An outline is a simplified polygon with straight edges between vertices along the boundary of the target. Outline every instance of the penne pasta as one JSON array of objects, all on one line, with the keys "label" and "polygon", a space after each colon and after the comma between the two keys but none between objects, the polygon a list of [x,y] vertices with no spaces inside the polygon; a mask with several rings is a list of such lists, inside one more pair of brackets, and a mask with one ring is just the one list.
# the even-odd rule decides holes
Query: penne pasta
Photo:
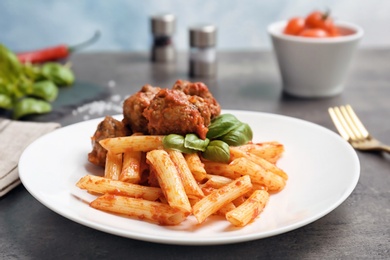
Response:
[{"label": "penne pasta", "polygon": [[208,180],[204,183],[203,187],[221,188],[223,186],[227,184],[228,184],[234,180],[223,176],[215,175],[208,174]]},{"label": "penne pasta", "polygon": [[157,187],[151,187],[143,186],[136,184],[128,183],[121,181],[117,181],[102,177],[90,175],[86,175],[79,180],[76,185],[78,187],[92,193],[105,194],[105,193],[114,194],[133,197],[136,198],[141,198],[146,200],[155,201],[163,196],[161,189]]},{"label": "penne pasta", "polygon": [[106,194],[100,197],[99,197],[90,203],[91,207],[108,212],[125,215],[143,220],[149,221],[161,225],[177,225],[186,219],[189,213],[170,207],[169,205],[158,202],[145,200],[141,199],[122,196],[116,195]]},{"label": "penne pasta", "polygon": [[122,166],[122,154],[115,154],[109,151],[107,153],[106,159],[106,163],[104,173],[105,178],[111,179],[114,180],[118,180],[121,172]]},{"label": "penne pasta", "polygon": [[268,171],[252,161],[244,157],[242,157],[233,160],[230,164],[234,171],[238,172],[243,175],[248,175],[253,183],[255,183],[266,186],[269,191],[276,192],[282,190],[285,186],[285,179],[277,175],[270,171]]},{"label": "penne pasta", "polygon": [[233,168],[231,168],[229,164],[217,162],[205,161],[204,163],[206,171],[209,174],[223,176],[232,179],[236,179],[240,177],[241,177],[241,174],[239,172],[235,172]]},{"label": "penne pasta", "polygon": [[126,182],[135,183],[139,183],[141,179],[141,160],[142,152],[138,151],[127,151],[123,153],[123,159],[122,170],[120,176],[119,175],[119,180]]},{"label": "penne pasta", "polygon": [[249,191],[252,187],[251,181],[249,176],[243,176],[226,185],[219,189],[214,190],[208,195],[196,203],[193,207],[193,213],[199,223],[201,223],[209,216],[215,213],[225,205],[231,202],[235,199],[241,196]]},{"label": "penne pasta", "polygon": [[284,146],[278,142],[265,142],[261,143],[251,143],[243,145],[236,147],[236,148],[245,152],[248,152],[255,155],[260,157],[274,164],[276,164],[277,160],[280,158],[284,151]]},{"label": "penne pasta", "polygon": [[165,150],[152,150],[146,154],[146,157],[151,166],[154,168],[157,179],[160,186],[168,202],[171,207],[180,209],[186,212],[191,212],[192,208],[186,193],[178,171],[175,165],[168,154]]},{"label": "penne pasta", "polygon": [[122,137],[108,138],[104,139],[99,142],[103,148],[115,154],[119,154],[128,151],[139,151],[146,152],[157,149],[162,149],[163,145],[162,141],[164,136],[133,135],[131,136]]},{"label": "penne pasta", "polygon": [[230,147],[230,151],[231,157],[232,160],[243,157],[248,159],[253,162],[259,165],[263,168],[276,174],[286,180],[288,179],[288,175],[281,169],[279,168],[274,164],[254,154],[249,153],[241,150],[235,147]]},{"label": "penne pasta", "polygon": [[266,205],[269,199],[269,195],[266,191],[262,190],[257,190],[246,200],[239,206],[234,209],[230,211],[226,214],[226,219],[235,226],[242,227],[246,225],[251,221],[255,219],[262,211]]},{"label": "penne pasta", "polygon": [[189,168],[193,175],[196,181],[200,182],[204,180],[207,176],[207,173],[201,160],[198,153],[193,153],[189,154],[184,154],[185,159]]},{"label": "penne pasta", "polygon": [[230,202],[228,203],[219,209],[216,213],[218,215],[220,215],[226,217],[226,214],[237,207],[235,205],[233,202]]},{"label": "penne pasta", "polygon": [[[233,202],[229,202],[223,206],[216,212],[213,214],[222,215],[220,216],[225,216],[226,213],[235,208],[235,206]],[[216,188],[212,188],[211,186],[208,187],[202,188],[202,190],[204,190],[205,195],[209,195],[212,192],[221,187]],[[218,177],[220,177],[219,175]]]},{"label": "penne pasta", "polygon": [[183,155],[181,152],[174,150],[168,150],[167,152],[177,168],[183,184],[186,193],[189,198],[203,198],[204,196],[203,192],[202,191],[191,172]]},{"label": "penne pasta", "polygon": [[[186,154],[176,150],[165,149],[163,143],[165,135],[145,135],[141,133],[135,133],[130,136],[108,138],[98,141],[107,152],[104,173],[104,177],[89,175],[84,176],[77,182],[76,186],[99,197],[90,203],[91,207],[104,211],[128,216],[138,219],[162,225],[177,225],[181,223],[192,213],[198,223],[203,223],[210,215],[222,215],[235,227],[243,227],[255,219],[262,212],[268,201],[271,193],[278,192],[284,189],[288,176],[285,172],[276,165],[284,151],[284,145],[276,141],[257,143],[250,142],[243,145],[229,147],[230,157],[227,163],[212,161],[204,158],[200,152]],[[184,148],[190,148],[185,146],[192,143],[186,142]]]}]

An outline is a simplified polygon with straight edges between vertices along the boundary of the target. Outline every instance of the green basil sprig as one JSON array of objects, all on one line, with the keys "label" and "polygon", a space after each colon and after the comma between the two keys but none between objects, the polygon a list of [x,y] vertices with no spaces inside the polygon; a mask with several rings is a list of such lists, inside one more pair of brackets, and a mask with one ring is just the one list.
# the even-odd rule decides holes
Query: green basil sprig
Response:
[{"label": "green basil sprig", "polygon": [[169,134],[163,138],[163,144],[164,148],[169,149],[180,151],[180,152],[190,154],[188,153],[193,153],[197,152],[196,150],[189,148],[185,147],[185,137],[177,134]]},{"label": "green basil sprig", "polygon": [[187,134],[185,137],[177,134],[171,134],[164,137],[163,142],[164,148],[169,149],[174,149],[184,153],[190,153],[201,152],[203,157],[208,160],[219,162],[229,162],[230,158],[230,151],[229,146],[237,146],[245,144],[252,140],[253,136],[252,130],[248,124],[240,121],[232,114],[222,114],[213,120],[210,125],[205,141],[194,134]]},{"label": "green basil sprig", "polygon": [[241,122],[233,115],[231,114],[223,114],[213,119],[211,123],[208,127],[207,138],[212,139],[216,139],[226,134],[230,131],[239,126]]},{"label": "green basil sprig", "polygon": [[230,152],[229,145],[226,143],[220,140],[215,140],[211,141],[207,147],[207,148],[202,154],[202,156],[206,159],[211,161],[227,163],[230,159]]},{"label": "green basil sprig", "polygon": [[252,140],[253,136],[253,132],[249,125],[238,120],[234,115],[230,114],[223,114],[213,119],[209,127],[212,131],[207,133],[207,137],[211,139],[211,140],[216,139],[221,140],[225,142],[231,146],[237,146],[245,144]]},{"label": "green basil sprig", "polygon": [[201,139],[195,134],[187,134],[184,139],[184,147],[190,149],[192,149],[198,151],[204,152],[209,144],[210,141],[207,137],[205,140]]},{"label": "green basil sprig", "polygon": [[230,152],[228,144],[220,140],[214,140],[210,142],[206,137],[205,141],[194,134],[187,134],[185,137],[177,134],[169,134],[163,138],[163,145],[165,149],[170,149],[179,151],[183,153],[191,154],[192,153],[201,152],[203,157],[206,159],[219,162],[228,162],[230,158]]}]

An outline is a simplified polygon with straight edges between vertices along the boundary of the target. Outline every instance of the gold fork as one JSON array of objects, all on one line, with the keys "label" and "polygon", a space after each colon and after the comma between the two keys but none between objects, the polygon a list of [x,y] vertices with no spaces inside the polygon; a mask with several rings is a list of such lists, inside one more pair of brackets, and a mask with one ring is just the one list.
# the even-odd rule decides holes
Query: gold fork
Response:
[{"label": "gold fork", "polygon": [[345,139],[356,149],[364,151],[385,151],[390,153],[390,147],[382,143],[376,139],[372,137],[359,119],[354,111],[350,105],[330,108],[329,107],[328,111],[332,120],[341,136]]}]

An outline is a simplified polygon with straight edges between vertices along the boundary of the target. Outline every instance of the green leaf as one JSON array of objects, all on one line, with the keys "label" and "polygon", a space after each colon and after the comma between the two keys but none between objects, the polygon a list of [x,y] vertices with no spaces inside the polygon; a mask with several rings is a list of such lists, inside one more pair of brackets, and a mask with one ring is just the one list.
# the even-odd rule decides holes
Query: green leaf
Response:
[{"label": "green leaf", "polygon": [[194,153],[197,151],[185,147],[184,144],[185,141],[183,136],[175,134],[171,134],[166,136],[163,138],[163,145],[165,149],[170,149],[179,151],[183,153]]},{"label": "green leaf", "polygon": [[12,89],[13,87],[11,85],[7,84],[0,78],[0,94],[2,94],[10,96],[12,93]]},{"label": "green leaf", "polygon": [[206,149],[202,154],[202,156],[206,159],[211,161],[227,163],[230,159],[230,152],[229,145],[226,143],[220,140],[214,140],[209,143],[209,144]]},{"label": "green leaf", "polygon": [[43,81],[41,81],[37,82],[32,85],[32,92],[29,94],[40,98],[41,98],[47,101],[53,101],[57,98],[58,94],[58,89],[56,85],[51,81],[47,80]]},{"label": "green leaf", "polygon": [[2,94],[0,92],[0,108],[9,109],[11,109],[13,105],[12,100],[8,95]]},{"label": "green leaf", "polygon": [[0,44],[0,78],[2,78],[6,81],[8,81],[4,83],[14,83],[18,80],[20,75],[21,75],[22,66],[15,54],[3,45]]},{"label": "green leaf", "polygon": [[25,63],[27,64],[21,64],[23,65],[22,70],[24,75],[28,78],[34,81],[36,81],[43,80],[44,78],[41,71],[41,67],[30,63]]},{"label": "green leaf", "polygon": [[212,120],[212,121],[208,128],[207,138],[211,139],[215,139],[224,135],[234,128],[240,124],[240,122],[234,115],[230,114],[223,114]]},{"label": "green leaf", "polygon": [[54,82],[56,85],[61,86],[70,85],[74,83],[75,78],[73,72],[67,67],[59,63],[53,62],[48,62],[43,65],[41,69],[41,72],[44,77]]},{"label": "green leaf", "polygon": [[195,134],[188,134],[185,136],[184,143],[184,147],[187,148],[199,151],[205,151],[210,141],[207,137],[205,140],[204,140],[200,138]]},{"label": "green leaf", "polygon": [[[58,94],[58,90],[57,85],[71,85],[75,79],[74,75],[70,68],[59,63],[46,63],[42,65],[26,64],[22,64],[16,55],[5,46],[0,43],[0,108],[11,110],[13,109],[13,116],[16,120],[28,114],[45,113],[51,111],[51,105],[47,101],[51,102],[57,98]],[[32,98],[36,97],[40,99]]]},{"label": "green leaf", "polygon": [[46,101],[33,98],[29,97],[31,98],[25,98],[20,100],[15,104],[13,114],[13,118],[15,119],[19,119],[27,115],[34,114],[42,114],[50,112],[52,108],[50,103]]},{"label": "green leaf", "polygon": [[228,145],[233,146],[237,146],[245,144],[249,142],[253,137],[253,133],[249,125],[245,123],[241,123],[240,125],[229,132],[225,135],[221,137],[221,140],[227,143]]}]

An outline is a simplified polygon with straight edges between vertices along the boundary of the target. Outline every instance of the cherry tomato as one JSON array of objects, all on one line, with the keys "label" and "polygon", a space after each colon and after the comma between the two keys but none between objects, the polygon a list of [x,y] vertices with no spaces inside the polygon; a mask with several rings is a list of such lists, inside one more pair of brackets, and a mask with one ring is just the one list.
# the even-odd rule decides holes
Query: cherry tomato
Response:
[{"label": "cherry tomato", "polygon": [[302,32],[305,28],[305,19],[300,17],[294,17],[289,20],[284,30],[284,33],[290,35],[297,35]]},{"label": "cherry tomato", "polygon": [[335,26],[334,26],[328,30],[329,36],[334,37],[341,36],[341,34],[337,27]]},{"label": "cherry tomato", "polygon": [[328,16],[328,13],[324,13],[319,11],[314,11],[308,15],[305,20],[305,25],[310,28],[321,28],[324,21],[327,20]]},{"label": "cherry tomato", "polygon": [[311,28],[322,29],[326,31],[329,35],[330,36],[338,36],[339,34],[337,29],[334,24],[333,20],[330,16],[330,12],[326,12],[314,11],[307,16],[305,20],[305,24],[307,28]]},{"label": "cherry tomato", "polygon": [[299,36],[315,38],[322,38],[329,37],[329,33],[326,31],[322,29],[316,29],[310,28],[302,31],[299,35]]}]

